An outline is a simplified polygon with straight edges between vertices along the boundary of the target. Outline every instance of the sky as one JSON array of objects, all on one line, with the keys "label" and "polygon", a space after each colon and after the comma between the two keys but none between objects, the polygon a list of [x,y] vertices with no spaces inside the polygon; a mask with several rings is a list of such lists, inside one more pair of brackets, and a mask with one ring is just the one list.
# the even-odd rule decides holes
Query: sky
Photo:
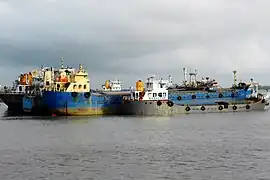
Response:
[{"label": "sky", "polygon": [[248,80],[252,77],[264,85],[270,85],[268,78],[270,67],[270,21],[269,0],[255,1],[251,0],[170,0],[72,0],[0,0],[0,84],[10,84],[21,73],[27,72],[42,65],[60,67],[60,57],[64,57],[64,63],[77,68],[81,62],[89,73],[91,86],[99,89],[106,79],[117,79],[122,80],[125,87],[134,86],[138,79],[145,80],[150,75],[158,73],[166,79],[170,73],[173,77],[173,83],[181,83],[183,79],[183,68],[197,68],[199,75],[203,77],[210,76],[219,81],[221,85],[228,86],[232,84],[233,78],[232,70],[236,69],[240,80]]}]

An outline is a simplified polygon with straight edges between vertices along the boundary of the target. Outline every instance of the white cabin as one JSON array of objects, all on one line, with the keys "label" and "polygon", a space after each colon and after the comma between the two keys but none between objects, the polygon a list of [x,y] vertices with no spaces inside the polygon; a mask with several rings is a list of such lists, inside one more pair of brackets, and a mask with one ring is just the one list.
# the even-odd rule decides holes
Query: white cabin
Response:
[{"label": "white cabin", "polygon": [[249,84],[250,84],[250,85],[248,89],[249,90],[251,90],[251,95],[250,95],[246,98],[257,97],[258,96],[259,86],[260,84],[257,82],[253,81],[253,80],[252,78]]},{"label": "white cabin", "polygon": [[172,84],[172,76],[169,76],[169,80],[164,80],[161,78],[156,80],[154,76],[152,76],[148,78],[147,77],[146,88],[142,90],[135,89],[137,90],[133,91],[131,95],[131,99],[132,99],[140,101],[145,101],[152,100],[156,101],[160,100],[160,101],[164,100],[168,100],[168,92],[167,88],[171,86]]}]

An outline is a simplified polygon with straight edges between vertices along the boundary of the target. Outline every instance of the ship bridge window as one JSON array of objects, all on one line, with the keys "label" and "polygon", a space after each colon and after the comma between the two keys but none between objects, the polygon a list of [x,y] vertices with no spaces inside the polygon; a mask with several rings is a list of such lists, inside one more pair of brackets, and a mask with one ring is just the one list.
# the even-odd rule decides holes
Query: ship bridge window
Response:
[{"label": "ship bridge window", "polygon": [[73,85],[73,89],[76,89],[77,85],[75,85],[77,84]]},{"label": "ship bridge window", "polygon": [[153,93],[153,96],[154,98],[157,97],[157,93]]},{"label": "ship bridge window", "polygon": [[84,89],[86,89],[86,85],[84,85]]},{"label": "ship bridge window", "polygon": [[148,93],[148,97],[151,98],[152,98],[152,93]]},{"label": "ship bridge window", "polygon": [[158,96],[161,97],[162,97],[162,93],[158,93]]},{"label": "ship bridge window", "polygon": [[165,98],[167,94],[166,92],[163,92],[163,97]]},{"label": "ship bridge window", "polygon": [[83,88],[82,87],[82,85],[79,85],[79,89]]},{"label": "ship bridge window", "polygon": [[19,91],[22,91],[22,86],[19,86]]}]

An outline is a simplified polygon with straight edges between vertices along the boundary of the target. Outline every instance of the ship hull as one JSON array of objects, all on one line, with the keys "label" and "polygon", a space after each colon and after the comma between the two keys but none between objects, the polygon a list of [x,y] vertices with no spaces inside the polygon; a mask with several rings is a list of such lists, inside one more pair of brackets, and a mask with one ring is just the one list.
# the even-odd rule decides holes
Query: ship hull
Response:
[{"label": "ship hull", "polygon": [[120,95],[106,96],[98,95],[100,94],[91,93],[90,97],[85,97],[85,93],[77,93],[76,97],[72,97],[72,93],[66,92],[56,92],[46,91],[44,92],[43,93],[43,102],[44,106],[48,109],[51,114],[53,114],[61,116],[82,116],[105,115],[115,115],[117,112],[118,108],[122,103],[122,96]]},{"label": "ship hull", "polygon": [[169,101],[163,101],[161,105],[157,105],[157,101],[126,101],[121,108],[121,112],[122,112],[126,115],[133,115],[154,116],[172,116],[180,114],[190,114],[211,113],[215,113],[236,112],[245,112],[258,110],[261,111],[265,110],[269,107],[269,103],[267,102],[262,103],[261,101],[256,103],[252,103],[248,104],[249,103],[237,104],[229,104],[228,106],[224,105],[200,105],[188,106],[173,104],[173,106],[170,106],[166,103]]},{"label": "ship hull", "polygon": [[40,96],[35,96],[32,98],[31,107],[30,109],[25,108],[25,97],[28,97],[23,93],[2,93],[1,92],[0,97],[4,104],[6,104],[8,108],[7,109],[8,113],[12,115],[12,114],[21,115],[47,115],[48,113],[48,109],[42,105],[42,97]]},{"label": "ship hull", "polygon": [[235,101],[244,100],[247,96],[251,95],[251,90],[247,90],[241,89],[242,90],[237,90],[234,92],[231,91],[233,90],[228,90],[221,92],[215,91],[217,92],[199,91],[181,91],[169,90],[169,99],[177,104],[192,104],[192,103],[197,101],[201,103],[208,104],[210,104],[216,101],[224,100],[229,101]]},{"label": "ship hull", "polygon": [[8,111],[12,112],[21,113],[23,112],[23,101],[22,101],[24,94],[14,93],[1,93],[0,96],[0,98],[3,102],[5,104],[8,106]]}]

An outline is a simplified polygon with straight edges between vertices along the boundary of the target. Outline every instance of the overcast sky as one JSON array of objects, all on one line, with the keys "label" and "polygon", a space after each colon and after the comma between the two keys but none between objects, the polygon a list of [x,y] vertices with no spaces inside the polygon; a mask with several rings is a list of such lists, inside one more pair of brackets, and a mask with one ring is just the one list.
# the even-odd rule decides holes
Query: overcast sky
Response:
[{"label": "overcast sky", "polygon": [[198,72],[203,76],[214,76],[223,85],[230,85],[232,80],[232,70],[237,69],[243,81],[253,77],[264,84],[270,84],[268,78],[270,67],[270,0],[264,0],[132,0],[22,0],[0,0],[0,80],[1,84],[10,84],[13,79],[17,78],[18,74],[28,71],[43,64],[47,66],[60,66],[60,56],[65,57],[65,63],[77,67],[80,62],[87,68],[91,79],[91,85],[97,88],[107,79],[120,78],[126,86],[135,85],[135,81],[139,79],[145,80],[148,75],[158,72],[167,79],[168,74],[172,74],[175,83],[180,83],[183,78],[182,67],[198,68]]}]

